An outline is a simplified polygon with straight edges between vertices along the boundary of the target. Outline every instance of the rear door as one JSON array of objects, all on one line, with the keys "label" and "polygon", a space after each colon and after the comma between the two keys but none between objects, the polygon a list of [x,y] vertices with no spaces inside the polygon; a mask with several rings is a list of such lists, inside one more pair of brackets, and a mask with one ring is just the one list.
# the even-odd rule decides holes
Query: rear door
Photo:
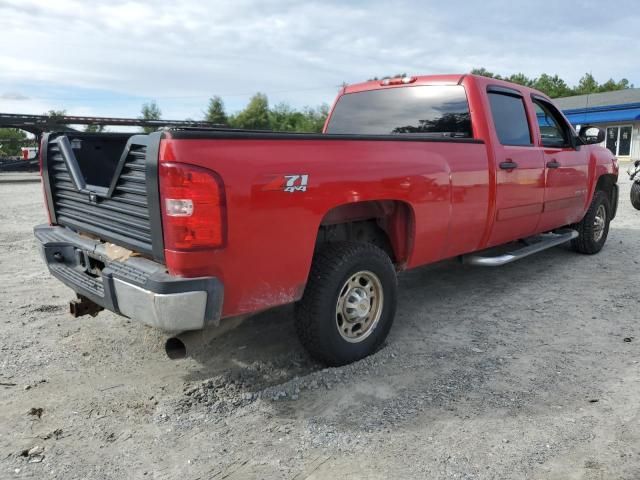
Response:
[{"label": "rear door", "polygon": [[574,134],[570,126],[554,105],[541,97],[533,96],[532,100],[535,108],[539,133],[538,141],[544,152],[545,166],[545,193],[543,210],[539,227],[540,232],[564,226],[580,220],[587,202],[588,188],[588,150],[575,143]]},{"label": "rear door", "polygon": [[489,241],[489,247],[532,235],[535,231],[541,215],[544,196],[544,157],[540,148],[535,145],[526,103],[522,95],[518,90],[502,87],[488,86],[488,95],[497,141],[494,148],[494,160],[496,164],[496,217]]}]

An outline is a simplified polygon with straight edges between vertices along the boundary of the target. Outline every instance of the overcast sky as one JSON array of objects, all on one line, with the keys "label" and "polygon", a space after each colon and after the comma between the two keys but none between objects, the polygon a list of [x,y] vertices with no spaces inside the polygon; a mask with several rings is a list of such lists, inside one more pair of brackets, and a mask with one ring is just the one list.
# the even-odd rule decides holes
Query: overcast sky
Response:
[{"label": "overcast sky", "polygon": [[286,101],[297,107],[332,102],[341,82],[354,83],[376,76],[405,72],[409,74],[458,73],[480,66],[504,74],[522,72],[533,77],[543,72],[556,73],[573,84],[588,70],[600,81],[625,77],[640,87],[639,36],[640,10],[636,1],[574,1],[544,2],[518,1],[348,1],[177,0],[140,1],[0,0],[0,112],[41,113],[50,109],[65,109],[72,115],[138,116],[141,103],[155,98],[167,119],[200,118],[210,95],[222,95],[229,111],[239,111],[255,91],[266,92],[271,103]]}]

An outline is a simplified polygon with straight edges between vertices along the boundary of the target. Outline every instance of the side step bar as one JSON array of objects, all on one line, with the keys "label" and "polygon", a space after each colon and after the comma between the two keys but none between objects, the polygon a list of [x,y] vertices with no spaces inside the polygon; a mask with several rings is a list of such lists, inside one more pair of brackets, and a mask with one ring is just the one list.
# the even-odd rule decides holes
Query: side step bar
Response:
[{"label": "side step bar", "polygon": [[490,256],[476,253],[462,256],[462,263],[470,265],[492,267],[505,265],[533,254],[560,245],[578,237],[578,232],[570,229],[565,229],[550,233],[546,233],[525,239],[526,246],[501,254],[494,256]]}]

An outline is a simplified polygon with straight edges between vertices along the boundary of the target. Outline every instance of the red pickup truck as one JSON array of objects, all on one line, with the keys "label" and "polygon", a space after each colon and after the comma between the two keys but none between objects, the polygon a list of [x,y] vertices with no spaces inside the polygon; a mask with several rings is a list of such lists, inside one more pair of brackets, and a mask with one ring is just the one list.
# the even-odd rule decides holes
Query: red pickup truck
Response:
[{"label": "red pickup truck", "polygon": [[[595,144],[604,140],[601,129],[583,126],[579,136],[550,99],[536,90],[471,74],[396,78],[347,86],[340,92],[321,135],[223,129],[168,129],[147,135],[111,133],[48,133],[42,141],[41,168],[50,223],[34,228],[50,273],[79,294],[71,304],[72,314],[95,314],[103,308],[170,332],[198,331],[217,324],[224,318],[240,316],[295,302],[296,329],[303,344],[314,357],[330,365],[348,364],[377,350],[390,330],[396,309],[396,273],[456,256],[473,265],[498,266],[569,240],[577,252],[592,254],[602,249],[618,204],[618,163],[608,150]],[[170,354],[185,354],[179,335],[166,344]]]}]

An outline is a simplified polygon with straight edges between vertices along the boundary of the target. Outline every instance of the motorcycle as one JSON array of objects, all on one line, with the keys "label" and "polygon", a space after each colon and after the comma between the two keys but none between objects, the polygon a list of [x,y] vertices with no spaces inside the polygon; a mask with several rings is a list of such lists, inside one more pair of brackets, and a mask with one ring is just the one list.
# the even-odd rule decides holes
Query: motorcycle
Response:
[{"label": "motorcycle", "polygon": [[630,196],[631,202],[634,208],[640,210],[640,159],[634,162],[633,166],[628,169],[628,173],[630,178],[633,182],[631,189]]}]

